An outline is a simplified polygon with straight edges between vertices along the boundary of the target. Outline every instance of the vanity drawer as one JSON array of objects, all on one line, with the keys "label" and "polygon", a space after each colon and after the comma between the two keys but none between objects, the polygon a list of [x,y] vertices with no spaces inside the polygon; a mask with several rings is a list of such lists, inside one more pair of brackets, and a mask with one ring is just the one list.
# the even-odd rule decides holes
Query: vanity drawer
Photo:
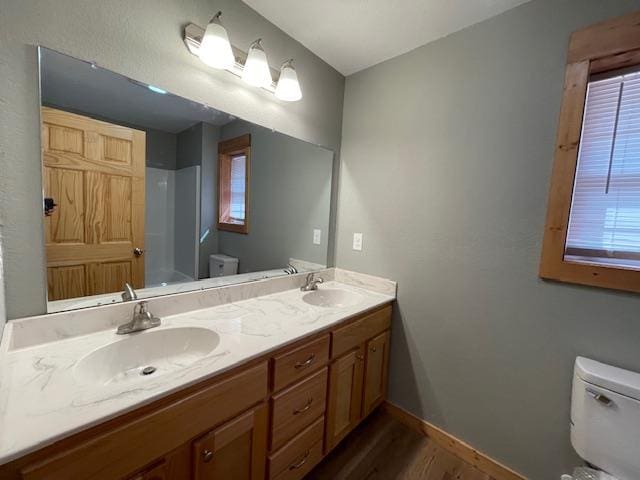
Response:
[{"label": "vanity drawer", "polygon": [[326,393],[328,369],[325,367],[305,380],[273,396],[272,401],[272,422],[271,451],[276,450],[323,414],[326,406]]},{"label": "vanity drawer", "polygon": [[278,451],[269,456],[269,480],[295,480],[303,478],[322,458],[322,453],[324,425],[324,415],[308,427],[295,437]]},{"label": "vanity drawer", "polygon": [[327,334],[317,340],[307,343],[300,347],[286,353],[273,357],[273,370],[274,374],[273,387],[276,391],[300,379],[316,370],[327,363],[329,356],[330,336]]},{"label": "vanity drawer", "polygon": [[336,358],[386,330],[390,328],[391,320],[391,305],[387,306],[368,314],[362,318],[332,332],[332,348],[331,357]]}]

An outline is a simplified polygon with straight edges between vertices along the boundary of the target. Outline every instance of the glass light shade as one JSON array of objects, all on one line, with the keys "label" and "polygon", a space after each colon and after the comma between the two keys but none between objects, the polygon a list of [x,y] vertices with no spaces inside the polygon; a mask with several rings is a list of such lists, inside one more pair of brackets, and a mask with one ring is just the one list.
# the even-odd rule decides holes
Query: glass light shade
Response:
[{"label": "glass light shade", "polygon": [[271,85],[272,81],[270,70],[265,52],[262,47],[259,39],[250,46],[246,62],[243,69],[242,78],[245,82],[253,86],[260,87],[267,87]]},{"label": "glass light shade", "polygon": [[226,30],[221,24],[219,20],[219,14],[217,14],[208,25],[206,29],[200,46],[199,57],[206,65],[219,69],[226,69],[230,68],[235,64],[235,60]]},{"label": "glass light shade", "polygon": [[280,76],[275,92],[275,96],[279,99],[285,101],[297,101],[301,99],[302,95],[296,71],[292,64],[291,60],[284,63],[281,69]]}]

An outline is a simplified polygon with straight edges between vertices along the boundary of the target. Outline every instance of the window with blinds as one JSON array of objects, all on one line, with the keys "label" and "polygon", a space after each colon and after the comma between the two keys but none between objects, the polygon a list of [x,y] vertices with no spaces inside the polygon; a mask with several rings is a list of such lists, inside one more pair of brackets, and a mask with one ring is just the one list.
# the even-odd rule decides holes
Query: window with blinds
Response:
[{"label": "window with blinds", "polygon": [[217,229],[236,233],[249,234],[249,182],[251,137],[248,133],[239,137],[221,141],[218,145],[218,214]]},{"label": "window with blinds", "polygon": [[634,70],[603,77],[592,77],[588,85],[581,137],[565,249],[565,261],[618,266],[640,270],[640,67]]},{"label": "window with blinds", "polygon": [[231,157],[230,190],[230,220],[236,222],[242,223],[245,219],[245,204],[246,182],[246,155],[242,154],[240,155],[235,155]]}]

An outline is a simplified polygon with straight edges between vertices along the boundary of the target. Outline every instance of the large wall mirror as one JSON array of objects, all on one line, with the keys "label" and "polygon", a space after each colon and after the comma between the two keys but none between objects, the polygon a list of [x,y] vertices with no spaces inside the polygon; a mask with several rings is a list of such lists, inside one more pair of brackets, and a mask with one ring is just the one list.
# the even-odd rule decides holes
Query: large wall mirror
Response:
[{"label": "large wall mirror", "polygon": [[246,121],[85,62],[41,47],[40,53],[43,184],[43,215],[46,255],[47,297],[48,312],[115,303],[131,298],[131,286],[138,298],[202,289],[325,268],[327,264],[333,158],[333,152]]}]

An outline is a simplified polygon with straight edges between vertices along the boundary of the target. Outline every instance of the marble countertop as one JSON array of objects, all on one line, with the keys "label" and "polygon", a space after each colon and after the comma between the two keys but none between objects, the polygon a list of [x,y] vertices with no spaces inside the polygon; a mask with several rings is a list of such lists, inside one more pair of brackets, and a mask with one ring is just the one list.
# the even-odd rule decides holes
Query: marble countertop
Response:
[{"label": "marble countertop", "polygon": [[156,376],[140,377],[140,381],[100,385],[84,383],[75,372],[75,367],[82,358],[97,348],[113,342],[126,341],[127,337],[119,336],[111,329],[21,349],[0,352],[0,465],[43,447],[63,438],[149,403],[168,394],[221,373],[355,315],[394,300],[395,296],[370,290],[350,284],[330,280],[319,288],[335,288],[356,293],[358,301],[355,305],[347,307],[322,307],[310,305],[302,300],[303,293],[298,289],[290,290],[162,318],[162,326],[147,332],[184,326],[209,328],[219,334],[220,342],[215,350],[186,368]]}]

